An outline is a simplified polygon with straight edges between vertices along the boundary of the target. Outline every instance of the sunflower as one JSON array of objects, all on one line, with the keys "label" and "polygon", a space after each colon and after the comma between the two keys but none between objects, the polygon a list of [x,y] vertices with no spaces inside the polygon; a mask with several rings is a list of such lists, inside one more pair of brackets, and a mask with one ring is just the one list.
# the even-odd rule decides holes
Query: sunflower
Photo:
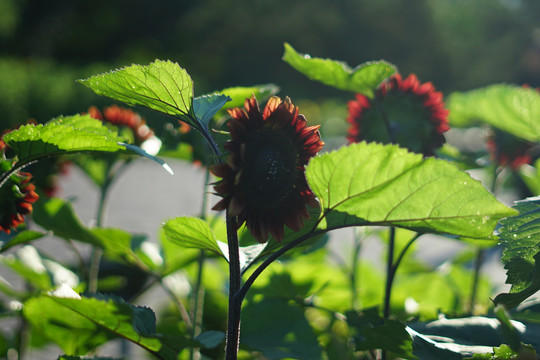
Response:
[{"label": "sunflower", "polygon": [[[35,186],[30,184],[31,174],[19,171],[6,180],[4,184],[0,188],[0,202],[2,205],[0,209],[0,230],[9,234],[11,230],[24,222],[24,216],[30,214],[33,209],[32,205],[39,197],[35,191]],[[10,170],[12,166],[11,161],[3,160],[0,163],[1,171],[5,172]]]},{"label": "sunflower", "polygon": [[355,100],[349,101],[348,106],[349,114],[347,120],[351,125],[349,129],[347,138],[349,142],[374,141],[385,143],[394,143],[426,156],[433,156],[435,150],[443,145],[445,141],[443,133],[449,130],[447,117],[449,112],[444,107],[442,92],[437,92],[431,82],[421,83],[413,73],[403,80],[400,74],[395,74],[386,82],[380,85],[372,100],[358,93]]},{"label": "sunflower", "polygon": [[523,164],[530,164],[534,161],[532,155],[534,148],[534,144],[528,141],[521,139],[500,130],[494,129],[488,138],[486,144],[487,149],[495,163],[500,166],[508,166],[513,170],[518,170]]},{"label": "sunflower", "polygon": [[245,101],[245,109],[237,108],[228,110],[231,118],[228,123],[231,139],[223,146],[228,153],[225,163],[212,166],[211,172],[222,179],[216,183],[214,189],[223,199],[214,206],[214,210],[228,210],[229,216],[238,216],[238,227],[245,223],[253,236],[261,243],[266,242],[270,233],[278,242],[283,239],[285,225],[295,231],[301,230],[304,220],[310,218],[306,205],[317,207],[318,203],[305,178],[305,167],[308,162],[323,146],[317,126],[308,126],[305,117],[298,113],[298,109],[287,96],[283,101],[277,97],[271,97],[262,113],[254,96]]}]

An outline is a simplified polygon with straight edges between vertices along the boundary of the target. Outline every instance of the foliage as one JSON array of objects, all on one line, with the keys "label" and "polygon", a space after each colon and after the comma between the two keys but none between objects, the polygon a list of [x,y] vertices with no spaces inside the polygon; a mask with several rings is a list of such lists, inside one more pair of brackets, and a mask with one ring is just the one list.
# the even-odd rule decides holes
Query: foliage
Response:
[{"label": "foliage", "polygon": [[[132,164],[134,155],[148,158],[169,169],[165,162],[131,143],[123,129],[83,114],[56,118],[44,124],[26,124],[3,135],[0,149],[6,166],[2,184],[28,165],[55,156],[76,163],[100,190],[94,226],[84,225],[68,199],[42,196],[32,208],[26,207],[27,224],[14,223],[11,233],[1,233],[0,262],[25,281],[24,291],[3,281],[0,289],[9,300],[2,304],[5,316],[15,318],[23,325],[19,335],[3,337],[2,356],[54,342],[63,352],[59,359],[102,359],[102,345],[119,338],[159,359],[225,358],[230,359],[361,359],[378,357],[416,359],[506,359],[537,355],[540,317],[536,306],[523,307],[539,287],[540,253],[537,240],[538,198],[520,201],[511,209],[498,200],[495,185],[489,190],[462,169],[473,166],[492,177],[494,185],[505,169],[518,179],[521,173],[502,164],[475,161],[487,153],[471,154],[455,149],[452,160],[424,156],[393,144],[360,142],[343,146],[313,157],[307,165],[292,169],[304,177],[317,200],[300,206],[303,226],[284,220],[285,231],[282,242],[259,243],[246,227],[238,228],[233,200],[223,214],[209,215],[205,198],[200,216],[180,216],[163,221],[157,242],[150,236],[104,226],[106,201],[119,172]],[[227,134],[225,109],[242,107],[243,99],[256,95],[261,102],[278,92],[275,85],[230,88],[195,97],[192,77],[177,62],[156,60],[148,65],[133,65],[79,81],[96,93],[133,106],[142,106],[185,124],[173,130],[184,135],[194,128],[204,142],[190,141],[190,152],[207,154],[202,166],[207,175],[205,187],[212,182],[208,167],[218,174],[224,151],[239,151],[238,156],[253,156],[222,142]],[[494,85],[487,88],[452,94],[448,101],[452,122],[458,126],[489,125],[531,142],[538,142],[537,111],[539,97],[535,91],[506,85]],[[286,43],[284,61],[308,77],[338,90],[372,95],[397,68],[386,61],[366,62],[353,70],[340,61],[303,56]],[[497,295],[493,309],[489,280],[480,275],[482,254],[499,235],[511,293]],[[435,235],[450,241],[462,241],[466,252],[434,266],[414,257],[416,239]],[[62,240],[61,245],[73,250],[78,265],[63,264],[32,245],[51,234]],[[262,175],[288,174],[274,148],[290,143],[264,144],[256,169]],[[370,261],[360,261],[360,252],[367,237],[378,239],[386,250],[384,272]],[[329,233],[340,228],[355,228],[352,250],[345,261],[332,247],[341,240],[328,241]],[[198,158],[185,154],[177,137],[159,138],[160,156],[170,155],[195,162]],[[164,310],[136,305],[151,288],[158,287],[166,294]],[[304,122],[288,98],[283,108],[295,121]],[[1,193],[3,201],[20,193],[16,185]],[[92,249],[86,261],[77,248],[82,245]],[[527,183],[535,185],[536,168],[532,166]],[[256,137],[281,130],[277,127],[263,130]],[[248,130],[233,122],[230,132]],[[244,117],[242,109],[234,109],[235,118]],[[251,191],[266,191],[257,184],[252,184]],[[239,172],[234,182],[242,182],[242,168]],[[13,212],[14,220],[23,215]]]}]

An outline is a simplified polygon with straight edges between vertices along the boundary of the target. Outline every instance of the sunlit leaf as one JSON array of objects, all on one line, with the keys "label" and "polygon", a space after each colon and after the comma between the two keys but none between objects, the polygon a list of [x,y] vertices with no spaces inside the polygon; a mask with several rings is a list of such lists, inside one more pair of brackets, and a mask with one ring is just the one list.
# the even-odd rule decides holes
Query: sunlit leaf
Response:
[{"label": "sunlit leaf", "polygon": [[322,83],[342,90],[351,91],[371,96],[379,84],[397,71],[393,64],[383,61],[376,61],[363,63],[353,69],[343,62],[329,59],[312,58],[308,55],[299,54],[291,45],[284,43],[285,48],[283,60],[310,79],[318,81]]},{"label": "sunlit leaf", "polygon": [[176,63],[169,61],[158,60],[145,66],[139,65],[132,65],[121,69],[98,75],[79,81],[99,95],[106,96],[133,106],[140,105],[170,115],[180,117],[188,122],[193,121],[189,118],[193,113],[193,83],[188,73]]},{"label": "sunlit leaf", "polygon": [[505,84],[497,84],[465,92],[454,92],[447,98],[447,107],[450,111],[449,120],[452,126],[468,126],[477,121],[483,122],[521,138],[531,141],[540,141],[540,135],[540,94],[534,89]]},{"label": "sunlit leaf", "polygon": [[502,260],[507,271],[507,278],[506,282],[512,285],[510,294],[500,294],[494,299],[497,304],[503,304],[509,308],[517,306],[517,305],[540,289],[540,198],[536,197],[516,202],[515,209],[519,211],[519,215],[501,220],[501,224],[499,237],[503,248],[503,253]]},{"label": "sunlit leaf", "polygon": [[179,217],[166,221],[163,226],[164,234],[171,240],[186,248],[195,248],[203,250],[208,250],[221,255],[222,253],[218,245],[214,234],[208,224],[208,223],[201,219],[193,217]]},{"label": "sunlit leaf", "polygon": [[311,188],[318,197],[323,207],[319,229],[330,229],[348,226],[379,225],[403,227],[419,232],[445,233],[476,238],[484,238],[491,235],[495,226],[500,218],[513,215],[515,211],[502,204],[477,181],[447,161],[431,158],[424,159],[421,155],[411,153],[397,146],[372,143],[357,143],[312,159],[306,170],[306,177]]},{"label": "sunlit leaf", "polygon": [[254,94],[260,103],[274,95],[279,91],[279,87],[273,84],[265,84],[263,85],[257,85],[250,87],[233,87],[224,89],[218,92],[218,93],[226,95],[230,97],[231,101],[225,104],[225,108],[243,107],[245,102],[245,98],[251,98]]},{"label": "sunlit leaf", "polygon": [[27,124],[7,134],[3,137],[4,141],[11,147],[18,157],[19,162],[28,162],[40,157],[65,154],[70,152],[95,151],[113,152],[126,149],[117,142],[124,140],[115,133],[110,130],[99,120],[93,119],[87,115],[76,115],[74,116],[60,118],[44,125]]}]

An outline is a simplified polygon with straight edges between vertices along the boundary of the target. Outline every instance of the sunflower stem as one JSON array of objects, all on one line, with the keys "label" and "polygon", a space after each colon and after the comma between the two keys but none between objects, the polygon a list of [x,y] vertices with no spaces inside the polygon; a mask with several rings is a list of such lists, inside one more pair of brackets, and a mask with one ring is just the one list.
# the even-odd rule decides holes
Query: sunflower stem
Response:
[{"label": "sunflower stem", "polygon": [[388,247],[387,270],[387,275],[385,292],[384,303],[384,307],[383,314],[385,319],[389,318],[391,310],[391,295],[392,285],[395,273],[394,265],[393,261],[395,248],[395,227],[390,227],[389,242]]},{"label": "sunflower stem", "polygon": [[241,283],[241,276],[239,254],[239,247],[237,231],[237,218],[227,215],[226,219],[227,227],[227,234],[229,254],[229,268],[230,272],[229,285],[229,301],[228,324],[226,344],[226,360],[236,360],[239,346],[241,309],[241,306],[243,298],[236,296],[240,289]]}]

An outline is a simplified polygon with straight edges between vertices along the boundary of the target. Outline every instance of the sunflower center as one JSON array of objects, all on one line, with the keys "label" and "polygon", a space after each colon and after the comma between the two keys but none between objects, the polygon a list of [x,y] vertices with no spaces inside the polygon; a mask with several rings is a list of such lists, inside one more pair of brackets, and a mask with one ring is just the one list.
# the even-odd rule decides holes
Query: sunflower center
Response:
[{"label": "sunflower center", "polygon": [[280,205],[283,201],[294,189],[297,173],[297,151],[290,136],[283,131],[269,128],[263,128],[252,136],[246,144],[243,174],[239,185],[248,203],[255,208],[274,208]]}]

